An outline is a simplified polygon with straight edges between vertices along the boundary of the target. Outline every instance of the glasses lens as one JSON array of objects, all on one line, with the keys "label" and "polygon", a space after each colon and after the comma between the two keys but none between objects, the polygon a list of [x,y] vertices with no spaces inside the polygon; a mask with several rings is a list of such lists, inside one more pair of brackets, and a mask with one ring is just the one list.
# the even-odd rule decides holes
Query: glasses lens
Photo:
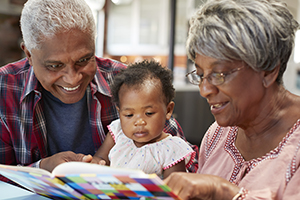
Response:
[{"label": "glasses lens", "polygon": [[199,85],[201,80],[200,76],[194,73],[192,73],[187,76],[190,83],[194,84],[195,85]]},{"label": "glasses lens", "polygon": [[224,83],[224,77],[223,73],[213,73],[210,75],[211,83],[214,85],[219,85]]}]

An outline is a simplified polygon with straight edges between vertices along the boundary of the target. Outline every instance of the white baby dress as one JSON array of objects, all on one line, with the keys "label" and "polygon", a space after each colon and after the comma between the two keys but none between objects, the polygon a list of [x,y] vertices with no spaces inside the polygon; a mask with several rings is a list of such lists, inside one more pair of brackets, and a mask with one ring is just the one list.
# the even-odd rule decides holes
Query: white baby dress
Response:
[{"label": "white baby dress", "polygon": [[168,168],[185,159],[186,168],[188,168],[192,161],[195,156],[195,152],[193,150],[184,140],[179,137],[170,135],[162,140],[158,142],[145,145],[141,147],[136,147],[133,141],[124,134],[121,128],[120,120],[118,119],[111,123],[108,127],[110,132],[116,143],[110,151],[109,156],[110,162],[110,166],[115,167],[138,169],[142,170],[148,174],[155,173],[159,176],[162,177],[163,170]]}]

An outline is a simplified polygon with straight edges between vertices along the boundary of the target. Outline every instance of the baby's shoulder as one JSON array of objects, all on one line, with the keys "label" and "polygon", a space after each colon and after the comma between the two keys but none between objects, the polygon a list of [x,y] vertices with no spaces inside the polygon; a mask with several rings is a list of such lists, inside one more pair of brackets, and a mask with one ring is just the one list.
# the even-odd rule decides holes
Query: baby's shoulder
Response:
[{"label": "baby's shoulder", "polygon": [[175,151],[182,150],[192,150],[192,149],[188,143],[183,139],[177,136],[173,136],[170,134],[168,134],[168,136],[162,140],[155,143],[151,144],[151,147],[154,149],[158,149],[161,153],[165,153],[167,154],[171,153]]}]

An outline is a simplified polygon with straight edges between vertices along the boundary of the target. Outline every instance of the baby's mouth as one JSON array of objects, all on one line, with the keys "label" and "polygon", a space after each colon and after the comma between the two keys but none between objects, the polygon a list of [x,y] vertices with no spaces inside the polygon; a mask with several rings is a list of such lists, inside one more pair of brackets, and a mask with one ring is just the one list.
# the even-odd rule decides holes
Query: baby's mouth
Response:
[{"label": "baby's mouth", "polygon": [[148,133],[144,132],[136,132],[133,134],[137,137],[142,137],[146,135]]}]

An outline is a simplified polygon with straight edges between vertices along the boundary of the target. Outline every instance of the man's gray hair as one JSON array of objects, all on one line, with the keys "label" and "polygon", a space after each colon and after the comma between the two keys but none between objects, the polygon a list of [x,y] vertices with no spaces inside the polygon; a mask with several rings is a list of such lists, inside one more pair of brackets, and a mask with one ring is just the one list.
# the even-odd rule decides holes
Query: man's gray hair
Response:
[{"label": "man's gray hair", "polygon": [[222,60],[234,60],[243,61],[249,66],[257,71],[264,70],[269,71],[273,70],[276,66],[280,65],[280,71],[276,81],[282,84],[282,77],[294,45],[295,32],[299,27],[298,23],[287,8],[285,4],[276,0],[209,0],[201,6],[190,20],[190,28],[187,43],[187,48],[188,56],[193,62],[198,54]]},{"label": "man's gray hair", "polygon": [[78,29],[91,35],[95,41],[96,33],[96,27],[92,11],[88,5],[84,0],[28,0],[25,4],[22,12],[20,21],[22,34],[25,46],[30,51],[33,49],[39,49],[39,45],[43,40],[51,37],[55,35],[56,33],[68,31],[72,29]]}]

